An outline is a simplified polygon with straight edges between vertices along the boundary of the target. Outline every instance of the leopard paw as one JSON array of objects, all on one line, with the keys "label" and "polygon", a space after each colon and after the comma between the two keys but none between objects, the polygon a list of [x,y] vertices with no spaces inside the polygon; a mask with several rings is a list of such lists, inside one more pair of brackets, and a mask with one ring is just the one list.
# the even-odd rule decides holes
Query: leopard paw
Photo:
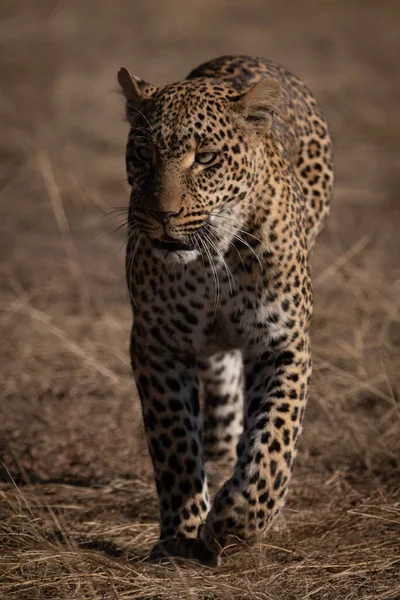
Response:
[{"label": "leopard paw", "polygon": [[160,562],[174,558],[192,560],[196,561],[202,565],[215,568],[219,566],[220,562],[219,555],[208,549],[204,542],[200,539],[184,538],[171,538],[169,539],[161,540],[155,544],[148,559],[149,562]]}]

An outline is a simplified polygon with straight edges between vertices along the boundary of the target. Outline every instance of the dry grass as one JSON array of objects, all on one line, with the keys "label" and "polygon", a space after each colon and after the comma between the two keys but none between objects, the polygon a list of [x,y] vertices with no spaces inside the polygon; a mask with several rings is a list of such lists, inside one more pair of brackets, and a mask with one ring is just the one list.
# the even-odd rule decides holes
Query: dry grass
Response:
[{"label": "dry grass", "polygon": [[[0,599],[211,599],[335,600],[400,599],[400,439],[399,430],[400,314],[399,159],[400,121],[397,116],[400,91],[398,71],[400,9],[396,0],[376,2],[304,0],[269,1],[207,0],[130,3],[121,1],[77,2],[4,0],[1,4],[0,61],[2,135],[0,139],[0,326],[1,354],[0,457]],[[127,348],[130,316],[123,275],[123,230],[113,234],[119,220],[103,216],[114,207],[127,205],[123,157],[125,137],[121,103],[114,91],[116,70],[122,63],[157,84],[177,79],[203,59],[230,51],[269,55],[303,76],[319,97],[330,120],[336,143],[337,179],[334,211],[313,258],[316,303],[313,334],[315,364],[312,393],[291,491],[280,529],[269,533],[261,546],[227,549],[219,572],[182,565],[155,567],[143,562],[157,535],[157,509],[138,405],[129,369]]]}]

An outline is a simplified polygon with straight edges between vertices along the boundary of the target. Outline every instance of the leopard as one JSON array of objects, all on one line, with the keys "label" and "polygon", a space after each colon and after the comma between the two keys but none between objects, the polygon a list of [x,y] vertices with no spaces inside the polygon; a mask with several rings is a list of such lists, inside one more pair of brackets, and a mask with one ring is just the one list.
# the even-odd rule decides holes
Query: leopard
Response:
[{"label": "leopard", "polygon": [[[283,66],[268,59],[239,55],[227,55],[205,62],[180,81],[157,88],[123,67],[117,72],[129,128],[126,150],[127,181],[131,189],[127,215],[126,278],[133,318],[130,340],[131,365],[141,405],[145,433],[153,468],[159,508],[159,537],[148,558],[153,561],[188,559],[209,567],[218,567],[223,549],[233,540],[253,544],[266,536],[285,503],[308,397],[312,367],[310,333],[313,304],[310,256],[330,209],[334,177],[332,142],[327,123],[314,96],[302,81]],[[209,465],[231,469],[212,497],[209,482]]]}]

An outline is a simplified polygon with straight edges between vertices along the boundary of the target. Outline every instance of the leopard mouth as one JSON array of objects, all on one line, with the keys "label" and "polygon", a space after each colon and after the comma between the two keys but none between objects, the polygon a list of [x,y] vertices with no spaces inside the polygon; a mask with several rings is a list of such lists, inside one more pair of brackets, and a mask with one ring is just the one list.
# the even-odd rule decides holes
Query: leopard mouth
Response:
[{"label": "leopard mouth", "polygon": [[180,251],[190,251],[195,249],[193,244],[189,242],[190,243],[183,243],[169,236],[165,235],[161,240],[153,240],[153,247],[157,249],[164,250],[171,252]]}]

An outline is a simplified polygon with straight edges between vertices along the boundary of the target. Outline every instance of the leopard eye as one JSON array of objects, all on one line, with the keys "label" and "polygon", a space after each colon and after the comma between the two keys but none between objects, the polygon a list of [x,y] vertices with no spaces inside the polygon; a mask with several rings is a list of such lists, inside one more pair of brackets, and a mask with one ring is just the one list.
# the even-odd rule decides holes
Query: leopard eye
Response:
[{"label": "leopard eye", "polygon": [[217,157],[217,153],[213,152],[203,152],[205,153],[200,153],[196,154],[195,159],[196,162],[203,165],[207,165],[213,163],[216,157]]},{"label": "leopard eye", "polygon": [[135,154],[137,158],[143,162],[148,162],[152,161],[153,157],[153,149],[149,146],[137,146],[135,150]]}]

